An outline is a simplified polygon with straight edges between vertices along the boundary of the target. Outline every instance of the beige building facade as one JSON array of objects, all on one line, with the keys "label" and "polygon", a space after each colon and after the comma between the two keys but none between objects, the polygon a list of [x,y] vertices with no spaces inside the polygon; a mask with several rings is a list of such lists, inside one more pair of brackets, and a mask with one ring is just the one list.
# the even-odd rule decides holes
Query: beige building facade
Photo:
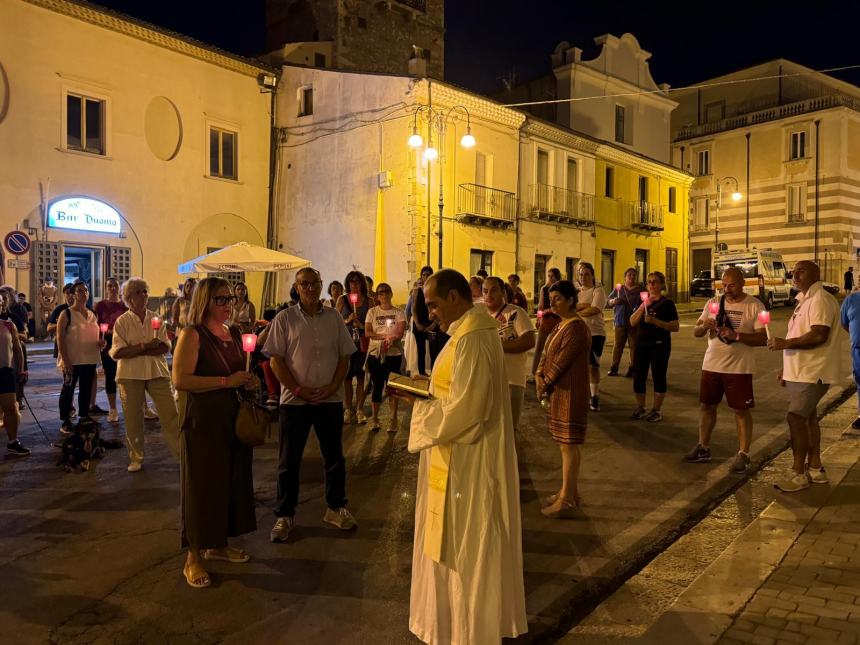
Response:
[{"label": "beige building facade", "polygon": [[[691,274],[710,268],[716,249],[768,248],[781,253],[789,266],[800,259],[818,259],[825,280],[841,285],[844,270],[857,265],[860,251],[860,89],[786,60],[778,60],[701,83],[711,87],[672,94],[680,105],[673,115],[673,163],[695,175],[690,196],[690,220]],[[727,197],[737,189],[743,197],[736,203]]]},{"label": "beige building facade", "polygon": [[[60,0],[6,0],[0,4],[0,190],[2,232],[21,230],[32,239],[32,250],[16,258],[3,248],[5,281],[28,293],[31,303],[45,275],[61,283],[80,277],[90,282],[94,301],[103,297],[105,278],[143,275],[155,297],[184,279],[177,272],[179,263],[240,240],[265,245],[267,238],[271,94],[260,91],[261,74],[274,78],[270,68],[212,49],[155,27],[99,8]],[[248,274],[252,297],[259,302],[263,276]]]}]

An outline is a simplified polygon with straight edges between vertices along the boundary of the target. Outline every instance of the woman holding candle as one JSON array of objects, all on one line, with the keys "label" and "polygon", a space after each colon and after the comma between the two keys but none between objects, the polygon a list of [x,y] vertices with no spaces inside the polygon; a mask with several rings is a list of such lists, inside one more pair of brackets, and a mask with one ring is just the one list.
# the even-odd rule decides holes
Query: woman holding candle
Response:
[{"label": "woman holding candle", "polygon": [[73,284],[74,303],[60,315],[57,324],[57,338],[59,357],[59,365],[63,373],[64,381],[59,400],[60,418],[64,420],[61,429],[62,434],[71,434],[71,425],[68,421],[76,384],[79,380],[78,407],[82,418],[88,417],[92,390],[94,386],[96,370],[104,340],[100,336],[99,326],[95,315],[87,306],[89,291],[85,282],[78,281]]},{"label": "woman holding candle", "polygon": [[145,398],[147,391],[154,403],[167,445],[177,460],[179,459],[179,427],[177,410],[171,387],[170,374],[165,355],[170,349],[165,327],[155,312],[147,309],[148,295],[148,284],[140,278],[131,278],[123,284],[123,298],[129,309],[117,318],[113,326],[113,336],[110,357],[117,362],[116,378],[119,388],[124,414],[126,433],[126,442],[129,459],[128,472],[137,472],[141,470],[144,459],[144,416],[146,407]]},{"label": "woman holding candle", "polygon": [[545,500],[546,504],[541,512],[548,517],[556,519],[576,517],[579,513],[580,497],[578,491],[578,476],[581,462],[580,445],[584,443],[587,422],[589,389],[589,360],[591,337],[588,326],[577,313],[578,292],[571,281],[564,280],[553,283],[548,290],[550,303],[553,311],[560,321],[550,334],[535,375],[537,399],[549,398],[547,426],[553,439],[559,446],[562,460],[562,484],[559,491]]},{"label": "woman holding candle", "polygon": [[[671,349],[671,333],[678,332],[680,327],[677,310],[673,301],[663,295],[665,284],[665,277],[662,272],[656,271],[649,274],[647,280],[647,292],[642,293],[642,305],[632,315],[630,321],[631,326],[639,328],[639,336],[634,357],[634,391],[638,407],[630,417],[637,420],[644,419],[649,422],[658,422],[662,420],[661,408],[667,391],[667,382],[666,377]],[[654,391],[654,402],[651,411],[646,410],[646,385],[649,368],[652,376]]]},{"label": "woman holding candle", "polygon": [[618,376],[625,345],[629,345],[629,353],[630,365],[625,375],[632,378],[633,372],[633,361],[638,333],[638,328],[630,326],[630,318],[634,311],[641,305],[640,294],[644,291],[637,281],[639,271],[632,267],[625,271],[623,284],[618,283],[609,297],[607,305],[614,308],[614,344],[612,362],[607,376]]},{"label": "woman holding candle", "polygon": [[249,300],[247,287],[244,282],[237,282],[234,286],[234,293],[237,300],[232,313],[229,324],[238,327],[241,333],[246,334],[252,333],[256,320],[256,312],[254,304]]},{"label": "woman holding candle", "polygon": [[202,564],[202,560],[222,560],[234,563],[246,563],[251,557],[241,549],[228,546],[228,538],[256,530],[252,470],[253,449],[238,442],[235,433],[235,424],[240,404],[235,390],[255,385],[253,375],[244,369],[246,361],[238,329],[227,325],[235,299],[228,282],[220,278],[205,278],[195,287],[187,319],[188,324],[179,337],[173,364],[173,380],[177,389],[189,393],[181,435],[181,544],[188,549],[183,573],[188,584],[194,588],[208,587],[211,579]]},{"label": "woman holding candle", "polygon": [[109,404],[108,422],[115,422],[119,420],[116,401],[117,386],[116,381],[117,364],[111,356],[110,351],[112,346],[113,330],[116,320],[126,312],[128,308],[120,299],[119,293],[120,285],[116,278],[110,277],[105,281],[106,297],[95,305],[94,310],[99,323],[105,345],[101,352],[101,359],[105,377],[105,390]]},{"label": "woman holding candle", "polygon": [[587,262],[580,262],[578,272],[581,286],[576,307],[577,312],[585,321],[591,333],[591,348],[589,357],[590,373],[590,411],[600,411],[599,401],[600,361],[606,338],[605,322],[603,318],[603,311],[606,306],[606,294],[601,286],[596,283],[593,265]]},{"label": "woman holding candle", "polygon": [[[347,293],[341,297],[336,307],[344,320],[356,346],[356,352],[351,355],[349,369],[345,380],[344,423],[367,423],[367,418],[363,410],[365,399],[365,378],[364,367],[366,360],[369,339],[365,339],[365,325],[371,305],[368,295],[366,279],[361,272],[354,270],[347,274],[345,281]],[[358,399],[357,408],[353,408],[354,395]],[[353,391],[353,377],[356,382],[356,387]]]},{"label": "woman holding candle", "polygon": [[[406,317],[404,311],[393,306],[391,302],[393,293],[389,284],[380,283],[376,292],[379,305],[369,310],[365,325],[365,336],[371,339],[367,356],[367,364],[372,382],[371,406],[372,410],[371,431],[380,430],[379,411],[382,399],[383,390],[390,373],[399,373],[403,356],[402,340],[406,326]],[[389,400],[391,415],[388,432],[395,433],[398,429],[397,414],[398,398],[390,395]]]}]

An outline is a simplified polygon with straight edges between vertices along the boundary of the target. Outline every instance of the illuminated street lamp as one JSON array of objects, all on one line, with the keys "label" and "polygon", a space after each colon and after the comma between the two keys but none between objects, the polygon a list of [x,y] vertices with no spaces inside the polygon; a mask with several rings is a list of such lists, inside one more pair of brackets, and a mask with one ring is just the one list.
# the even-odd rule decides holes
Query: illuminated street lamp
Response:
[{"label": "illuminated street lamp", "polygon": [[733,182],[735,191],[731,194],[732,201],[736,203],[743,199],[743,195],[739,191],[739,187],[738,180],[732,176],[728,176],[717,180],[716,185],[717,191],[717,195],[715,219],[715,253],[720,252],[719,243],[719,214],[722,203],[722,187],[724,183]]},{"label": "illuminated street lamp", "polygon": [[[465,113],[466,125],[466,132],[460,140],[460,145],[468,150],[476,145],[476,140],[471,131],[471,125],[469,112],[464,106],[460,105],[453,106],[447,110],[438,110],[429,105],[419,105],[413,114],[412,133],[409,137],[407,142],[410,147],[417,150],[422,147],[424,140],[418,131],[418,117],[421,112],[426,112],[428,125],[427,145],[422,154],[424,161],[428,163],[439,159],[440,163],[439,174],[439,195],[438,206],[439,210],[438,233],[438,266],[442,269],[443,253],[443,224],[444,202],[443,177],[441,163],[443,159],[442,152],[447,123],[456,119],[456,114],[460,112]],[[439,145],[438,150],[433,144],[433,132],[434,128],[437,134]],[[429,237],[428,239],[428,262],[429,258]],[[428,229],[429,227],[429,211],[428,213]]]}]

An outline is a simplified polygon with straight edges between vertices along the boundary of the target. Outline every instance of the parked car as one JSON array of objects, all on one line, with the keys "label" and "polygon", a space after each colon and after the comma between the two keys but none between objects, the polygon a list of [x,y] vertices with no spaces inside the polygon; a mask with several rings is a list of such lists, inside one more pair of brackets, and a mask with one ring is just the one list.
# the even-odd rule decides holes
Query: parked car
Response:
[{"label": "parked car", "polygon": [[706,297],[710,297],[714,296],[714,281],[711,270],[703,270],[698,273],[691,282],[690,295],[694,297],[699,296]]}]

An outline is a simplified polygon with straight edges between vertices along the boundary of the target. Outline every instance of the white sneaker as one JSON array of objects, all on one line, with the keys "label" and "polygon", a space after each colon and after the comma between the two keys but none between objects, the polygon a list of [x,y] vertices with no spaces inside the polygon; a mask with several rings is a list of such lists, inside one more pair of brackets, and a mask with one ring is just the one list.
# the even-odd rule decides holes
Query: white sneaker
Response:
[{"label": "white sneaker", "polygon": [[367,423],[368,419],[366,415],[360,410],[359,409],[356,413],[356,421],[358,424],[362,424]]},{"label": "white sneaker", "polygon": [[791,470],[789,476],[774,483],[774,487],[783,492],[791,493],[800,491],[810,487],[810,480],[807,472],[801,473],[797,473],[793,470]]},{"label": "white sneaker", "polygon": [[139,472],[142,468],[142,462],[133,461],[129,465],[128,464],[127,471],[132,473],[135,472]]},{"label": "white sneaker", "polygon": [[825,468],[823,466],[818,469],[809,469],[809,478],[812,483],[817,484],[824,484],[829,483],[829,479],[826,472]]},{"label": "white sneaker", "polygon": [[270,541],[274,543],[281,542],[283,543],[287,541],[289,535],[294,525],[294,521],[292,517],[278,517],[270,533]]},{"label": "white sneaker", "polygon": [[344,409],[344,424],[351,424],[353,421],[353,414],[352,410],[348,409]]},{"label": "white sneaker", "polygon": [[117,409],[113,408],[109,410],[109,413],[107,419],[108,422],[115,423],[119,421],[119,418]]},{"label": "white sneaker", "polygon": [[346,507],[341,507],[336,509],[332,509],[328,508],[324,516],[323,521],[336,527],[342,530],[349,530],[357,527],[357,523]]},{"label": "white sneaker", "polygon": [[155,420],[159,418],[155,410],[151,406],[147,405],[144,414],[144,418],[147,420]]}]

